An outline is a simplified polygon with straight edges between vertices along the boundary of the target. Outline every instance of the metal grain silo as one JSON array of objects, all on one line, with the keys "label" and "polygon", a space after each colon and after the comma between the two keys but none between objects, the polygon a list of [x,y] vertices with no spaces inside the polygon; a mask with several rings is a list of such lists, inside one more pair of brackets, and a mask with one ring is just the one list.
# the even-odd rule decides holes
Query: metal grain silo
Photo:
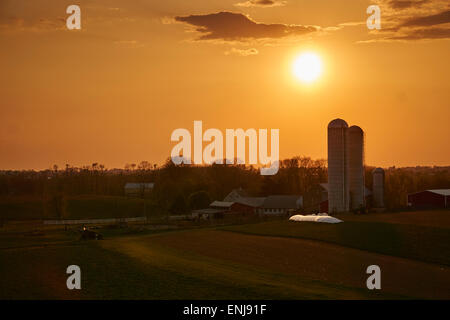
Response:
[{"label": "metal grain silo", "polygon": [[364,162],[364,131],[358,126],[352,126],[347,129],[347,138],[346,142],[348,162],[348,174],[349,196],[349,204],[350,210],[357,210],[365,207],[365,195]]},{"label": "metal grain silo", "polygon": [[373,207],[376,208],[384,208],[384,189],[385,173],[383,169],[381,168],[377,168],[372,171],[373,178],[373,189],[372,193],[373,199]]},{"label": "metal grain silo", "polygon": [[347,178],[348,164],[346,145],[347,134],[346,133],[348,125],[343,119],[335,119],[329,123],[328,128],[328,181],[329,185],[328,192],[329,213],[346,212],[349,210],[349,191]]}]

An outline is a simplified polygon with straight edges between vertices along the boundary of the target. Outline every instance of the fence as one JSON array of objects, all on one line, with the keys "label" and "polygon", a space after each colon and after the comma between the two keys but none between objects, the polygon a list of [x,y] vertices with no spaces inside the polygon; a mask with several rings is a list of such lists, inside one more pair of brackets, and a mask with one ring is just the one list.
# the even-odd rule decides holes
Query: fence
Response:
[{"label": "fence", "polygon": [[87,224],[105,224],[110,223],[131,222],[138,222],[147,221],[147,217],[134,217],[130,218],[120,218],[98,219],[90,219],[68,220],[45,220],[42,222],[46,225],[66,225]]}]

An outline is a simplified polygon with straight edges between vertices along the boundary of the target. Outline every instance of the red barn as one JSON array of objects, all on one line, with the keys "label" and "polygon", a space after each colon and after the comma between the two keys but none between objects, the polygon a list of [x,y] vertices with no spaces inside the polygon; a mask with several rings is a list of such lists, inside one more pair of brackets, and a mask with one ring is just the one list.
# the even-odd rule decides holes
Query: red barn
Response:
[{"label": "red barn", "polygon": [[[328,213],[328,191],[329,187],[328,183],[321,183],[311,187],[305,194],[304,199],[304,206],[305,212],[320,213]],[[372,191],[365,187],[365,198],[366,206],[371,203]]]},{"label": "red barn", "polygon": [[436,189],[434,190],[426,190],[410,194],[408,194],[408,206],[415,208],[420,208],[424,209],[433,208],[450,208],[450,189]]},{"label": "red barn", "polygon": [[236,213],[249,214],[253,214],[256,210],[251,206],[236,202],[215,201],[210,204],[210,208],[217,209],[222,209],[226,210],[227,213]]},{"label": "red barn", "polygon": [[328,213],[328,200],[327,200],[320,202],[319,207],[319,213]]}]

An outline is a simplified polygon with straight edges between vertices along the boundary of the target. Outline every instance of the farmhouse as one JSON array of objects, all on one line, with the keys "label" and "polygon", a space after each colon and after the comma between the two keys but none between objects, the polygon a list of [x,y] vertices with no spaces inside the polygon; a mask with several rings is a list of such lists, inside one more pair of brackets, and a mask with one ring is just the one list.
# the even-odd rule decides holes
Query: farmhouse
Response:
[{"label": "farmhouse", "polygon": [[192,211],[192,218],[199,218],[207,219],[212,218],[223,218],[224,216],[239,215],[243,215],[247,216],[252,215],[281,215],[291,213],[303,207],[303,197],[296,195],[271,195],[267,197],[252,197],[245,191],[241,188],[232,190],[222,201],[213,201],[208,208]]},{"label": "farmhouse", "polygon": [[[300,209],[303,205],[303,197],[296,195],[271,195],[267,197],[251,197],[246,191],[241,188],[233,190],[225,197],[223,202],[214,202],[217,204],[222,203],[222,205],[231,203],[242,212],[249,213],[269,215],[278,214],[286,214]],[[237,211],[233,209],[232,211]]]},{"label": "farmhouse", "polygon": [[244,214],[245,213],[253,213],[254,211],[253,207],[249,205],[244,204],[237,202],[236,202],[215,201],[210,204],[210,208],[217,209],[221,209],[226,210],[226,212],[240,213]]},{"label": "farmhouse", "polygon": [[254,208],[248,205],[242,204],[237,202],[221,201],[213,201],[209,206],[209,208],[193,210],[192,213],[192,218],[201,219],[213,219],[222,218],[226,215],[232,215],[234,214],[245,215],[254,214]]},{"label": "farmhouse", "polygon": [[261,214],[270,215],[278,215],[291,213],[303,207],[303,197],[294,195],[272,195],[265,198],[263,203],[260,208],[256,211]]},{"label": "farmhouse", "polygon": [[426,190],[414,193],[408,194],[408,206],[419,209],[447,208],[450,208],[450,189],[433,189],[431,190]]},{"label": "farmhouse", "polygon": [[224,198],[223,202],[224,201],[232,202],[240,199],[246,197],[250,197],[250,196],[247,191],[246,191],[242,188],[236,188],[238,189],[234,189]]},{"label": "farmhouse", "polygon": [[126,196],[135,197],[142,197],[147,195],[150,194],[154,187],[154,183],[132,183],[130,182],[125,184],[124,188],[124,192]]},{"label": "farmhouse", "polygon": [[262,206],[264,202],[265,198],[266,197],[251,197],[246,191],[241,188],[232,190],[222,201],[235,202],[245,206],[253,208],[253,212],[256,213],[256,209]]}]

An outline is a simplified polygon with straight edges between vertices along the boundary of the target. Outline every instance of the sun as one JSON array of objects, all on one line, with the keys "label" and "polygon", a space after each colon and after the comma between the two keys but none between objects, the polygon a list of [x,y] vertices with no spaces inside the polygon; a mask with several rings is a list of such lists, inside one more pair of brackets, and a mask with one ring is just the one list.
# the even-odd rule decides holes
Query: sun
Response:
[{"label": "sun", "polygon": [[315,81],[319,78],[322,73],[322,63],[320,57],[316,54],[312,52],[305,52],[298,56],[295,60],[293,64],[293,74],[301,81],[305,83],[311,83]]}]

